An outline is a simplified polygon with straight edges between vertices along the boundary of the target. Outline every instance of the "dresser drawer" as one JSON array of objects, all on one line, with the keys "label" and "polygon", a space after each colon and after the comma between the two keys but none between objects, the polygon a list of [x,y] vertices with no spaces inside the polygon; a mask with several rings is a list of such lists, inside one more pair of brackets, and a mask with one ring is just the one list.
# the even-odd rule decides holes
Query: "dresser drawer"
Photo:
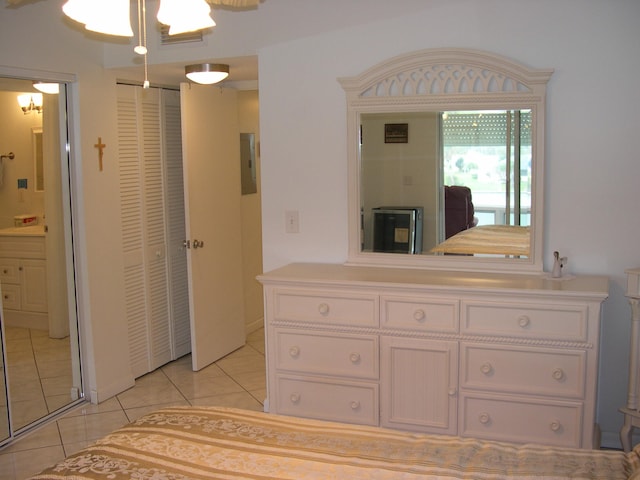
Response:
[{"label": "dresser drawer", "polygon": [[383,327],[402,329],[418,330],[428,332],[445,332],[454,333],[458,332],[459,301],[455,299],[447,299],[416,297],[384,296],[381,299],[381,322]]},{"label": "dresser drawer", "polygon": [[303,333],[292,330],[277,329],[275,334],[276,344],[276,369],[335,376],[345,376],[376,379],[379,377],[378,358],[378,337],[346,334],[326,334],[312,331]]},{"label": "dresser drawer", "polygon": [[537,348],[498,346],[489,346],[473,344],[463,344],[461,348],[461,388],[472,388],[485,390],[578,398],[583,398],[585,391],[586,351],[560,350]]},{"label": "dresser drawer", "polygon": [[4,236],[6,235],[0,235],[0,256],[7,258],[27,258],[46,259],[46,252],[45,239],[44,234],[40,236],[36,235],[32,236],[28,235]]},{"label": "dresser drawer", "polygon": [[2,305],[4,309],[21,310],[21,287],[18,285],[2,284],[1,291],[2,289]]},{"label": "dresser drawer", "polygon": [[11,283],[16,284],[20,283],[20,271],[19,266],[20,264],[18,259],[14,259],[0,258],[0,280],[3,285],[7,283]]},{"label": "dresser drawer", "polygon": [[460,435],[465,436],[522,443],[538,443],[568,447],[580,448],[582,416],[582,407],[580,403],[554,401],[536,402],[526,398],[514,397],[495,398],[479,396],[463,396],[461,397],[462,405],[462,414]]},{"label": "dresser drawer", "polygon": [[557,340],[578,341],[586,341],[588,333],[587,329],[588,313],[587,306],[581,305],[526,304],[463,302],[462,315],[462,332],[466,334],[485,335],[499,335]]},{"label": "dresser drawer", "polygon": [[296,416],[370,425],[378,425],[378,386],[374,384],[341,383],[333,381],[324,381],[320,379],[306,379],[277,376],[277,382],[278,388],[277,413]]},{"label": "dresser drawer", "polygon": [[273,318],[277,321],[312,322],[323,324],[359,326],[378,326],[378,296],[372,295],[334,291],[316,290],[312,291],[304,290],[277,290],[274,294],[273,303],[274,314]]}]

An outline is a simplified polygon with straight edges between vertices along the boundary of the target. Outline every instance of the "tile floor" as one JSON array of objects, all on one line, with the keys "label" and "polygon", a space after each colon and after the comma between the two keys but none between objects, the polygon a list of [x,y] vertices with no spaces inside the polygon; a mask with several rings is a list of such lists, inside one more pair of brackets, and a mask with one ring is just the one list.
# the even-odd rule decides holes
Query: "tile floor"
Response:
[{"label": "tile floor", "polygon": [[264,331],[260,330],[249,335],[245,346],[199,372],[191,371],[191,355],[183,357],[156,370],[138,379],[134,387],[98,405],[81,405],[60,418],[31,433],[27,436],[0,450],[0,480],[23,480],[84,447],[113,430],[155,409],[170,405],[223,405],[262,411],[262,402],[266,395],[264,345]]},{"label": "tile floor", "polygon": [[[5,327],[7,364],[9,372],[12,412],[15,429],[19,429],[68,404],[71,399],[70,393],[73,382],[71,366],[71,351],[69,337],[58,339],[49,338],[47,331],[25,328]],[[1,414],[6,415],[6,407],[4,409]]]}]

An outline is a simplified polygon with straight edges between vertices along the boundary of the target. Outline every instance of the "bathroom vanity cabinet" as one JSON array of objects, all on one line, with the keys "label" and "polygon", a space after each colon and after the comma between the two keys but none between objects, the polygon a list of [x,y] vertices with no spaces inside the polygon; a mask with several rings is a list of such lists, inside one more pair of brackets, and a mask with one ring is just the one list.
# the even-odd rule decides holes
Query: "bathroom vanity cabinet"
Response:
[{"label": "bathroom vanity cabinet", "polygon": [[48,312],[45,237],[43,228],[39,226],[0,229],[0,278],[4,313],[7,325],[42,329],[48,330],[47,310]]},{"label": "bathroom vanity cabinet", "polygon": [[396,428],[515,442],[532,442],[582,448],[600,446],[595,420],[601,303],[608,297],[608,278],[598,276],[552,279],[542,275],[458,272],[316,264],[292,264],[258,277],[264,286],[267,368],[267,410],[274,413]]}]

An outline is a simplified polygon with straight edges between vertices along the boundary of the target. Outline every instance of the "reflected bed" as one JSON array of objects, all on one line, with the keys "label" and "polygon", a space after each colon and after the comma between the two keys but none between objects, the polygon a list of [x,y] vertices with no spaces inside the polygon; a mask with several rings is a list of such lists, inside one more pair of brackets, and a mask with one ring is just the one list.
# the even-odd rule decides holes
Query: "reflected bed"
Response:
[{"label": "reflected bed", "polygon": [[418,434],[373,427],[352,425],[296,418],[230,408],[206,407],[171,407],[146,415],[133,423],[117,430],[32,479],[42,480],[151,479],[157,480],[216,479],[389,479],[393,478],[504,479],[635,479],[639,477],[640,463],[636,452],[584,450],[532,445],[517,445],[448,436]]},{"label": "reflected bed", "polygon": [[430,250],[431,253],[461,254],[495,254],[499,255],[528,257],[530,253],[530,227],[503,225],[482,225],[461,231]]}]

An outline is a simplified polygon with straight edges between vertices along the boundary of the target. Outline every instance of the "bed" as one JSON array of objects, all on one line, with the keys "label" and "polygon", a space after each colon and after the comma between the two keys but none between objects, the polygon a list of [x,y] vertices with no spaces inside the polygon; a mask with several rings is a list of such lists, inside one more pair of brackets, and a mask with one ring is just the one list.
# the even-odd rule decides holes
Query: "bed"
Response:
[{"label": "bed", "polygon": [[530,228],[525,226],[497,225],[483,225],[473,227],[462,231],[445,240],[430,250],[431,253],[459,254],[494,254],[514,256],[530,256]]},{"label": "bed", "polygon": [[447,436],[418,434],[374,427],[352,425],[296,418],[230,408],[210,407],[170,407],[149,414],[107,436],[36,476],[31,480],[116,480],[125,479],[148,480],[225,479],[442,479],[637,479],[640,474],[640,461],[637,452],[580,450],[534,445],[518,445]]}]

